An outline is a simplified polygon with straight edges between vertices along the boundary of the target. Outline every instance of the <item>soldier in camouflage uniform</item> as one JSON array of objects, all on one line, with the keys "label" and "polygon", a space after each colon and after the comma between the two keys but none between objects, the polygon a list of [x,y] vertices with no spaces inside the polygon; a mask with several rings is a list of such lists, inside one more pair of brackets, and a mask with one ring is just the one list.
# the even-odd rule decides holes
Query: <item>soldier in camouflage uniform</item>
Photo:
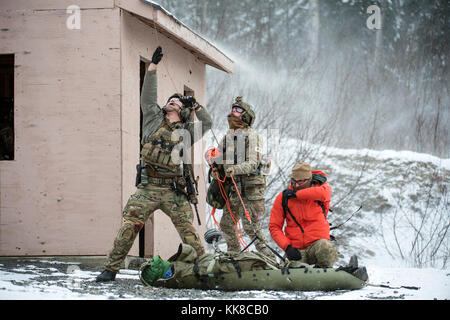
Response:
[{"label": "soldier in camouflage uniform", "polygon": [[[143,115],[143,123],[141,159],[142,168],[140,182],[135,193],[130,197],[123,211],[123,222],[114,241],[113,247],[108,255],[104,271],[97,277],[97,281],[112,281],[133,244],[134,240],[148,218],[152,215],[155,210],[160,209],[170,217],[183,242],[193,247],[199,256],[205,252],[199,236],[192,223],[193,219],[193,212],[185,191],[186,181],[183,175],[183,165],[180,160],[184,160],[182,150],[183,142],[189,148],[192,144],[201,138],[205,132],[211,128],[212,121],[210,115],[205,108],[198,104],[193,97],[184,97],[179,94],[175,94],[168,99],[166,106],[160,108],[157,103],[156,65],[162,59],[162,51],[159,46],[153,55],[149,68],[145,76],[141,97],[141,107]],[[195,112],[199,122],[190,122],[191,112]]]},{"label": "soldier in camouflage uniform", "polygon": [[241,273],[246,271],[267,270],[275,270],[280,268],[278,263],[258,252],[223,252],[216,250],[216,253],[208,253],[198,256],[195,250],[190,246],[186,244],[180,244],[177,253],[168,259],[168,261],[162,260],[159,255],[155,256],[151,259],[141,265],[140,278],[143,284],[153,286],[160,279],[179,279],[181,283],[186,277],[195,276],[200,280],[201,277],[210,277],[211,274],[220,275],[235,272]]},{"label": "soldier in camouflage uniform", "polygon": [[244,208],[234,186],[231,187],[231,193],[229,199],[231,211],[225,205],[220,223],[227,245],[228,251],[242,251],[238,235],[238,221],[241,220],[245,232],[252,240],[258,237],[255,246],[259,252],[275,260],[275,256],[266,246],[266,238],[260,229],[260,220],[265,211],[264,196],[266,181],[266,174],[269,164],[264,161],[262,153],[262,137],[252,128],[255,118],[255,114],[250,105],[242,101],[242,97],[237,97],[231,112],[228,116],[229,130],[219,145],[223,155],[223,165],[226,175],[234,178],[245,207],[249,214],[251,223],[246,216]]},{"label": "soldier in camouflage uniform", "polygon": [[[197,256],[196,251],[190,246],[186,244],[180,244],[178,251],[166,261],[162,259],[158,254],[142,264],[140,268],[140,279],[144,285],[149,286],[172,288],[189,288],[223,290],[273,289],[278,290],[316,290],[361,289],[368,280],[367,269],[363,266],[359,268],[357,256],[353,255],[347,265],[330,270],[322,270],[315,272],[312,265],[296,261],[290,261],[280,264],[258,252],[235,252],[231,251],[225,252],[216,249],[214,253],[206,253],[201,256]],[[345,273],[354,276],[349,278]]]}]

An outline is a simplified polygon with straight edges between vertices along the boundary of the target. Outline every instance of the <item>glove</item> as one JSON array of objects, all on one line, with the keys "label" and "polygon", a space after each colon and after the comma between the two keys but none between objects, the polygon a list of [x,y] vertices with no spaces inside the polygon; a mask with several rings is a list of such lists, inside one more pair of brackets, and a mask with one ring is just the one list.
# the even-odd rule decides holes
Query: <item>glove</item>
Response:
[{"label": "glove", "polygon": [[287,199],[296,198],[296,192],[288,188],[289,189],[284,190],[283,193],[286,197]]},{"label": "glove", "polygon": [[160,62],[163,56],[162,49],[159,45],[154,52],[152,57],[151,62],[155,64],[156,65]]},{"label": "glove", "polygon": [[186,107],[192,109],[197,103],[195,98],[191,96],[182,96],[180,99],[180,100],[183,104]]},{"label": "glove", "polygon": [[288,259],[291,260],[301,260],[302,258],[302,256],[299,250],[295,248],[294,248],[290,245],[288,245],[285,251]]}]

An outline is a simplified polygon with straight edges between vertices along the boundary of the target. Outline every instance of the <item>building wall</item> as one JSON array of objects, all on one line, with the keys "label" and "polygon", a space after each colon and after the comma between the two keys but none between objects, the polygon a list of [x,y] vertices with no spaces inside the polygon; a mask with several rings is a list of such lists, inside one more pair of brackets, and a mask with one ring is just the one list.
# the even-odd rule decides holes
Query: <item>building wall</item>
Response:
[{"label": "building wall", "polygon": [[[188,51],[175,42],[155,30],[152,24],[148,25],[123,9],[121,16],[122,80],[122,149],[123,165],[122,170],[123,182],[122,205],[125,205],[130,195],[134,193],[136,189],[134,185],[136,171],[135,167],[139,160],[139,119],[140,115],[139,72],[139,63],[141,58],[149,60],[157,46],[162,46],[164,56],[162,61],[158,64],[157,74],[158,84],[158,102],[160,106],[164,105],[168,97],[175,92],[183,92],[185,85],[194,91],[196,98],[200,103],[204,103],[206,90],[205,69],[205,64],[197,59]],[[176,251],[181,239],[169,219],[162,211],[158,209],[145,225],[145,234],[146,238],[145,249],[145,255],[159,254],[165,259]],[[199,187],[201,193],[199,197],[200,202],[199,207],[202,223],[199,233],[203,235],[205,224],[205,186],[204,165],[198,165],[194,167],[195,174],[200,176]],[[203,151],[203,146],[201,141],[194,146],[194,152],[197,158],[201,158]],[[138,255],[138,241],[137,240],[129,254]],[[194,226],[198,227],[196,218],[194,213]]]},{"label": "building wall", "polygon": [[[15,138],[15,161],[0,161],[0,255],[73,255],[106,254],[121,223],[120,215],[122,204],[121,126],[120,30],[119,8],[114,8],[113,1],[77,1],[81,7],[81,29],[70,30],[66,26],[68,15],[66,9],[72,1],[40,1],[32,2],[5,0],[0,4],[0,53],[15,53],[15,97],[14,116]],[[84,10],[89,6],[97,9]]]},{"label": "building wall", "polygon": [[[183,92],[185,85],[194,91],[198,101],[203,104],[205,100],[205,64],[174,41],[159,33],[129,13],[115,6],[112,0],[76,1],[81,8],[81,29],[70,30],[65,25],[70,14],[65,11],[72,1],[44,0],[33,2],[33,8],[24,0],[3,0],[0,7],[0,54],[15,53],[15,103],[14,107],[15,155],[14,161],[0,161],[0,255],[105,255],[111,247],[121,223],[122,210],[129,197],[135,190],[135,169],[139,156],[139,66],[141,57],[149,60],[157,45],[163,46],[164,58],[158,68],[158,101],[161,106],[174,91]],[[146,255],[159,254],[166,258],[174,252],[181,240],[171,222],[162,211],[158,211],[146,225]],[[199,210],[202,221],[200,236],[205,230],[205,183],[204,164],[194,166],[195,173],[199,176]],[[204,145],[200,142],[194,146],[196,160],[202,159]],[[138,240],[129,254],[138,255]]]}]

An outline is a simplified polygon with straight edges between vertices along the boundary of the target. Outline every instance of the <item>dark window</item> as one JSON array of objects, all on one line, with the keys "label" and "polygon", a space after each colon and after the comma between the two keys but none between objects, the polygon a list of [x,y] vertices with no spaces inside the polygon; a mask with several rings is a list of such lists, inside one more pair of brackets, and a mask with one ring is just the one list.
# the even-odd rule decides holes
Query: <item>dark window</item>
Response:
[{"label": "dark window", "polygon": [[14,54],[0,54],[0,160],[14,160]]}]

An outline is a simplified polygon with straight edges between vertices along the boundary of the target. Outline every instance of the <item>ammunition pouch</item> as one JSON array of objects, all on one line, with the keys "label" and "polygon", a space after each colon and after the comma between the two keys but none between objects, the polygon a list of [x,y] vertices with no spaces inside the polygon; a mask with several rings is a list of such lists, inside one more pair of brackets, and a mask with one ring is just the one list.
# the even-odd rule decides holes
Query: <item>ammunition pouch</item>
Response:
[{"label": "ammunition pouch", "polygon": [[148,177],[148,183],[158,185],[171,185],[174,183],[175,179],[173,178],[162,178]]},{"label": "ammunition pouch", "polygon": [[147,143],[142,147],[141,154],[143,160],[147,163],[167,170],[171,172],[176,173],[179,168],[179,164],[173,163],[172,158],[172,151],[176,144],[170,141],[165,140],[161,139],[154,139]]}]

